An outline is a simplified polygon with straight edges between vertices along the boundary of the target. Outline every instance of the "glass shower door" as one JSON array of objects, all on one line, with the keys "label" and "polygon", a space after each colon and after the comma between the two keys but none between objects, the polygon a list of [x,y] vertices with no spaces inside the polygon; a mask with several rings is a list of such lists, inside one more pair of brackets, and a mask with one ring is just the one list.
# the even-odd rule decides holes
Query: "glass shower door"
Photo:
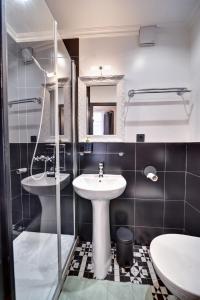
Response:
[{"label": "glass shower door", "polygon": [[[55,116],[54,133],[52,127],[50,114],[53,104],[57,117],[58,86],[56,67],[57,46],[56,31],[56,24],[44,0],[24,1],[18,1],[6,0],[8,71],[8,100],[9,136],[11,159],[12,204],[13,222],[13,242],[16,300],[52,299],[59,281],[61,272],[59,248],[60,242],[60,187],[59,154],[58,118]],[[51,100],[53,94],[55,99]]]}]

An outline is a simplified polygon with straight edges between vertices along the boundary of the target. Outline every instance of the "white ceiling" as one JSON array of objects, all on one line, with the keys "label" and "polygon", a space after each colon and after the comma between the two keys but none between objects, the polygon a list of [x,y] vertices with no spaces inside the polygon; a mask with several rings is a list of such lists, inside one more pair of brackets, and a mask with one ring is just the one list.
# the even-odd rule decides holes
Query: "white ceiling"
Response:
[{"label": "white ceiling", "polygon": [[95,36],[103,34],[114,34],[137,32],[140,25],[182,24],[182,22],[189,22],[193,17],[195,13],[200,7],[200,0],[6,0],[7,17],[8,29],[12,36],[16,36],[16,40],[24,41],[33,40],[53,39],[53,19],[47,5],[48,5],[53,15],[57,21],[60,32],[63,37],[80,37]]},{"label": "white ceiling", "polygon": [[65,32],[90,30],[96,28],[118,27],[131,26],[137,27],[143,25],[174,23],[186,22],[190,20],[200,4],[200,0],[55,0],[46,0],[46,1],[54,16],[58,21],[60,29]]},{"label": "white ceiling", "polygon": [[53,30],[53,17],[46,4],[45,1],[37,0],[6,0],[6,21],[12,28],[16,33],[47,31]]}]

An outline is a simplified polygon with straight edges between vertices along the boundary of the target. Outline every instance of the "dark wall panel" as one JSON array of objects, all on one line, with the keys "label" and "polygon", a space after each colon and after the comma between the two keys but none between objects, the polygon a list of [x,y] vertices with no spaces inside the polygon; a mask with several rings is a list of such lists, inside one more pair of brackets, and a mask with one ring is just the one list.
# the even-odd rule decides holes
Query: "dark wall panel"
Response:
[{"label": "dark wall panel", "polygon": [[185,232],[191,235],[200,236],[200,196],[199,198],[200,192],[200,143],[191,143],[187,145],[187,166],[186,189],[186,194],[185,217]]},{"label": "dark wall panel", "polygon": [[[186,144],[169,143],[171,144],[160,143],[94,143],[92,149],[92,153],[83,155],[84,150],[84,143],[79,143],[79,151],[82,155],[79,155],[79,174],[84,173],[98,173],[98,162],[104,162],[104,173],[122,174],[127,179],[127,186],[125,192],[117,199],[112,200],[110,204],[110,216],[111,236],[112,240],[115,240],[117,228],[121,226],[127,226],[133,231],[136,243],[145,244],[149,244],[154,237],[165,232],[184,232],[185,175],[186,157]],[[80,238],[84,240],[87,236],[83,229],[89,228],[89,235],[92,239],[92,209],[90,201],[78,198],[78,214],[79,232]],[[144,167],[151,165],[157,168],[159,179],[157,182],[152,182],[144,176]],[[123,152],[125,156],[119,156],[118,152]]]}]

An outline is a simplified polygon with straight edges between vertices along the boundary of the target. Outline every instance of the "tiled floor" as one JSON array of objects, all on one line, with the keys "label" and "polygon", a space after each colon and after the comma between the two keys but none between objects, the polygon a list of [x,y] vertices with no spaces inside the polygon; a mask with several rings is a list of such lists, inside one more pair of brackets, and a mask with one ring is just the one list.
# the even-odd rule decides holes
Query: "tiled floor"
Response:
[{"label": "tiled floor", "polygon": [[[116,261],[116,250],[114,246],[112,249],[112,263],[110,269],[106,278],[108,280],[125,282],[129,281],[136,284],[148,284],[152,286],[152,290],[153,298],[157,300],[164,300],[162,299],[174,300],[176,299],[167,289],[161,281],[156,274],[151,261],[149,254],[149,248],[145,246],[134,246],[134,257],[133,266],[130,268],[120,268]],[[75,250],[75,252],[71,264],[68,271],[68,275],[72,276],[76,276],[94,279],[94,275],[92,261],[92,244],[89,242],[81,242]]]}]

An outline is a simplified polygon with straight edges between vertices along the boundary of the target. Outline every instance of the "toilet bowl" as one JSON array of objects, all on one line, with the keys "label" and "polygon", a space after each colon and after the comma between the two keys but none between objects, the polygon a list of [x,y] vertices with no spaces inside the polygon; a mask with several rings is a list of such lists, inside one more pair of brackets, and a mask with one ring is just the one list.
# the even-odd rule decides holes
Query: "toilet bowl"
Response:
[{"label": "toilet bowl", "polygon": [[200,299],[200,238],[191,236],[176,234],[165,234],[157,237],[151,242],[150,249],[150,254],[156,271],[158,275],[163,282],[170,291],[177,297],[181,300],[196,300]]}]

